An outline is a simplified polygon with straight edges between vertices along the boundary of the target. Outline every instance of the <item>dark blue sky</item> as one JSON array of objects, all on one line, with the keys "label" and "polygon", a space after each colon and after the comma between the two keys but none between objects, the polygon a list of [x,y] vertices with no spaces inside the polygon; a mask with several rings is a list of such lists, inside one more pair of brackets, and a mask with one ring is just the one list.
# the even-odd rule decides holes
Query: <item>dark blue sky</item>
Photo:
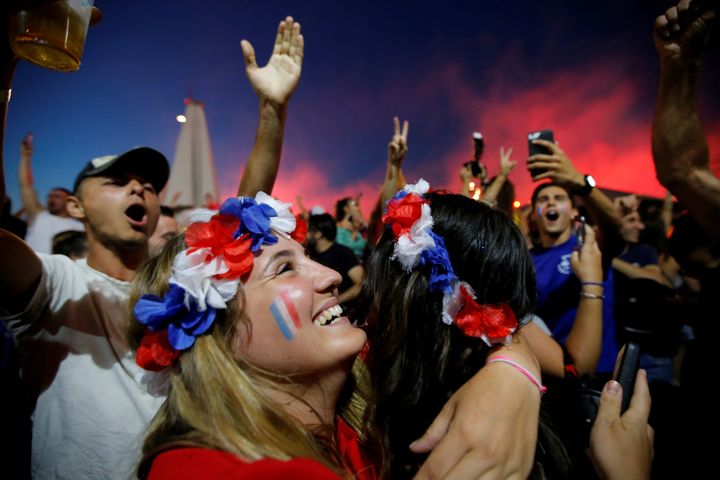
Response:
[{"label": "dark blue sky", "polygon": [[[533,129],[550,128],[581,170],[594,173],[602,186],[660,195],[649,154],[649,133],[658,69],[651,34],[653,21],[671,2],[653,1],[562,2],[558,1],[414,2],[409,1],[311,2],[96,0],[105,17],[89,34],[81,70],[67,75],[22,63],[16,74],[5,147],[8,192],[18,208],[17,163],[19,142],[27,131],[35,135],[35,185],[42,198],[52,186],[71,186],[76,172],[92,157],[126,150],[137,145],[153,146],[172,159],[179,127],[174,117],[183,111],[183,99],[189,95],[204,102],[222,193],[233,191],[253,142],[258,103],[245,77],[239,42],[244,37],[254,44],[260,64],[267,62],[278,21],[289,14],[301,22],[307,45],[301,82],[291,102],[283,162],[275,193],[291,201],[300,192],[308,204],[329,204],[336,196],[363,191],[368,202],[382,180],[393,114],[410,120],[410,151],[405,168],[410,179],[423,176],[439,187],[457,188],[457,166],[469,156],[470,134],[476,129],[486,134],[486,161],[492,175],[496,170],[499,145],[515,147],[514,158],[523,161],[527,157],[526,134]],[[720,75],[720,35],[714,36],[706,64],[703,101],[704,119],[712,138],[714,160],[720,143],[719,95]],[[510,178],[518,185],[518,198],[525,202],[532,186],[522,163]]]}]

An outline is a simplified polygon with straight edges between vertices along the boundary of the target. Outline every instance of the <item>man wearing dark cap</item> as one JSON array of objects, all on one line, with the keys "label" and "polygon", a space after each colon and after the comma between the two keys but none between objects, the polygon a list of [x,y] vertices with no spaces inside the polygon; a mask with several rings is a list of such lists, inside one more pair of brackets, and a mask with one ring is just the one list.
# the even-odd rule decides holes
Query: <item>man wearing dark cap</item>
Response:
[{"label": "man wearing dark cap", "polygon": [[[155,227],[159,214],[158,191],[162,189],[169,175],[168,162],[161,153],[149,148],[137,148],[118,156],[101,157],[90,161],[77,177],[73,194],[68,200],[69,214],[84,224],[88,240],[88,259],[74,261],[62,255],[37,255],[40,269],[35,288],[14,302],[3,302],[2,314],[25,356],[22,379],[37,396],[33,420],[33,477],[53,477],[56,472],[71,476],[78,472],[99,478],[113,477],[121,467],[129,474],[133,464],[132,453],[142,431],[162,402],[162,396],[154,396],[142,382],[143,371],[134,363],[123,339],[130,283],[135,271],[147,256],[147,242]],[[87,465],[87,459],[110,455],[107,464]],[[36,265],[29,261],[25,268],[32,270]]]},{"label": "man wearing dark cap", "polygon": [[[21,239],[0,229],[0,314],[24,355],[23,378],[36,396],[33,415],[32,476],[36,478],[131,478],[139,460],[144,430],[164,400],[164,392],[156,374],[142,370],[127,347],[124,332],[127,322],[130,283],[136,270],[148,256],[148,240],[155,228],[160,211],[158,194],[168,179],[168,165],[164,155],[150,148],[140,147],[116,156],[99,157],[90,161],[76,178],[73,195],[68,199],[68,213],[85,224],[88,241],[88,259],[75,262],[64,256],[36,254]],[[260,117],[255,143],[240,183],[238,194],[250,196],[261,190],[270,193],[278,168],[288,103],[300,77],[302,58],[302,39],[289,16],[278,29],[288,28],[292,35],[278,35],[268,67],[258,68],[250,43],[243,42],[247,74],[260,102]],[[0,141],[4,130],[4,115],[9,95],[0,98]],[[12,76],[2,71],[3,63],[0,54],[0,87],[7,87]],[[0,174],[0,199],[5,193],[4,179]],[[295,46],[294,55],[289,55],[289,42]]]}]

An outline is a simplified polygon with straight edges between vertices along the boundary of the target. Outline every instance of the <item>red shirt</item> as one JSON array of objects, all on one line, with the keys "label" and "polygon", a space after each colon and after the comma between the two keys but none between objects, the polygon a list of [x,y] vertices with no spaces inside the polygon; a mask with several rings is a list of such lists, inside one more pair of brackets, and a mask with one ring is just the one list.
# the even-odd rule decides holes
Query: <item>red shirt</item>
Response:
[{"label": "red shirt", "polygon": [[[165,451],[157,456],[153,461],[148,480],[187,480],[200,478],[207,479],[219,479],[240,480],[260,478],[264,479],[335,480],[339,478],[334,472],[315,460],[300,458],[284,461],[273,459],[264,459],[252,462],[247,462],[230,453],[218,450],[199,448],[179,448]],[[377,480],[377,475],[374,466],[367,463],[363,457],[358,438],[354,431],[340,419],[338,419],[337,436],[339,453],[358,480]]]}]

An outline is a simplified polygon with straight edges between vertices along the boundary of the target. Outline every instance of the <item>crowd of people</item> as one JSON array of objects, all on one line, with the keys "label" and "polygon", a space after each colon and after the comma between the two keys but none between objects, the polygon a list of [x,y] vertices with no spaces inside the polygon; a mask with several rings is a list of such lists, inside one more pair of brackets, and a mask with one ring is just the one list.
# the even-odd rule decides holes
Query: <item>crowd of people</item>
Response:
[{"label": "crowd of people", "polygon": [[[720,250],[720,181],[709,168],[709,148],[698,115],[700,61],[719,8],[716,2],[682,1],[657,18],[653,35],[662,68],[651,142],[657,178],[669,191],[664,202],[627,195],[611,199],[554,141],[534,140],[541,151],[527,158],[527,168],[537,185],[526,209],[513,207],[512,149],[501,149],[498,175],[487,182],[467,165],[459,171],[464,188],[457,193],[434,189],[428,181],[407,182],[402,171],[409,149],[409,122],[395,117],[384,180],[374,209],[366,220],[355,197],[339,199],[334,214],[292,205],[270,195],[279,169],[288,105],[301,77],[304,47],[300,24],[289,16],[280,23],[269,63],[259,68],[252,44],[241,41],[247,77],[260,102],[257,135],[235,197],[180,222],[158,198],[170,175],[166,156],[148,146],[91,159],[77,176],[72,189],[54,188],[43,207],[32,184],[32,135],[21,140],[19,177],[24,218],[12,215],[2,176],[3,215],[0,233],[0,313],[2,330],[3,435],[14,440],[3,468],[14,478],[489,478],[583,478],[636,479],[708,472],[710,445],[701,440],[711,432],[707,374],[711,361]],[[612,373],[627,341],[639,344],[642,353],[628,409],[621,407],[624,392]],[[0,147],[4,142],[5,118],[16,60],[5,40],[0,40]]]}]

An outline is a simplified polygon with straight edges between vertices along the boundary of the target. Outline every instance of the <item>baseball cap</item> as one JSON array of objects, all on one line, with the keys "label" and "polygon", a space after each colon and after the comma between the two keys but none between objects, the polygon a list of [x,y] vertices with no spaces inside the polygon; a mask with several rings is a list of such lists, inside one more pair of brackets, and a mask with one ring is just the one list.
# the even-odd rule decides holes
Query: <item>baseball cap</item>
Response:
[{"label": "baseball cap", "polygon": [[136,147],[120,155],[108,155],[95,158],[89,161],[76,178],[73,189],[76,193],[81,182],[87,178],[102,175],[109,175],[115,173],[133,173],[138,175],[149,182],[158,193],[163,189],[169,177],[169,166],[166,157],[157,150],[147,147]]}]

